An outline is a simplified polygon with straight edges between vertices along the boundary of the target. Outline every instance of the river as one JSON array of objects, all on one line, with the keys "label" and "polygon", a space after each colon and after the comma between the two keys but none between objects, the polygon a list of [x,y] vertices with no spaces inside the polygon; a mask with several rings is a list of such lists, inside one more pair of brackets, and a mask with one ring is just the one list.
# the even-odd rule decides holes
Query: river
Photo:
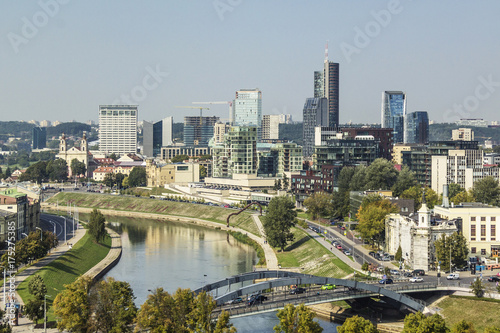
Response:
[{"label": "river", "polygon": [[[186,288],[195,289],[209,282],[214,282],[227,277],[252,270],[254,265],[257,261],[257,257],[253,248],[227,236],[225,232],[200,226],[175,222],[121,217],[107,217],[110,227],[121,235],[123,251],[119,262],[105,277],[112,277],[117,280],[129,282],[136,297],[136,303],[138,307],[146,300],[149,292],[160,287],[172,294],[178,288]],[[231,321],[240,333],[261,332],[273,332],[273,328],[278,322],[275,312],[232,319]],[[325,332],[336,332],[337,325],[323,320],[318,320]]]}]

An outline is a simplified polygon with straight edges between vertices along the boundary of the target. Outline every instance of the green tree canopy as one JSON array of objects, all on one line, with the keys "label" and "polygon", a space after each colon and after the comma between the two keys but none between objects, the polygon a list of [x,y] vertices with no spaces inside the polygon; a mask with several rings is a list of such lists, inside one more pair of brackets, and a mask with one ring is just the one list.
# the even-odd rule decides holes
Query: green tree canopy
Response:
[{"label": "green tree canopy", "polygon": [[449,200],[456,205],[467,202],[475,202],[474,195],[473,197],[472,189],[466,191],[465,190],[457,193],[455,196],[451,197],[450,198]]},{"label": "green tree canopy", "polygon": [[45,283],[43,279],[40,275],[36,274],[30,279],[28,286],[29,293],[35,297],[36,299],[43,300],[45,295],[47,294],[47,289]]},{"label": "green tree canopy", "polygon": [[350,188],[350,191],[361,191],[367,189],[366,184],[366,179],[365,181],[367,167],[363,166],[364,165],[360,165],[355,168],[355,169],[354,173],[351,178],[349,190]]},{"label": "green tree canopy", "polygon": [[[41,161],[34,164],[27,168],[25,172],[19,177],[20,181],[31,181],[40,184],[45,181],[47,180],[47,162],[43,161]],[[6,175],[8,174],[9,168],[7,168]]]},{"label": "green tree canopy", "polygon": [[422,190],[425,194],[426,203],[429,209],[431,209],[439,202],[439,197],[435,191],[427,187],[423,189],[419,186],[413,186],[406,190],[400,196],[405,199],[414,199],[415,210],[419,210],[421,208],[422,200]]},{"label": "green tree canopy", "polygon": [[58,318],[57,327],[60,331],[67,330],[73,332],[87,332],[89,327],[90,311],[90,303],[88,295],[89,294],[92,281],[90,278],[84,278],[82,277],[72,283],[64,286],[66,288],[60,293],[56,297],[53,304],[55,314]]},{"label": "green tree canopy", "polygon": [[438,262],[442,262],[440,264],[442,270],[448,269],[450,266],[450,256],[451,260],[452,267],[460,268],[465,266],[467,258],[469,251],[466,238],[461,234],[455,232],[447,238],[443,233],[441,237],[434,242],[434,245]]},{"label": "green tree canopy", "polygon": [[146,185],[146,179],[147,181],[146,175],[146,171],[144,167],[134,167],[128,177],[128,186],[133,187],[143,186]]},{"label": "green tree canopy", "polygon": [[484,295],[485,286],[484,285],[479,277],[475,277],[477,278],[472,282],[470,287],[472,291],[476,297],[483,297]]},{"label": "green tree canopy", "polygon": [[173,163],[177,163],[182,162],[189,159],[189,156],[187,155],[177,155],[175,156],[171,159],[172,164]]},{"label": "green tree canopy", "polygon": [[456,323],[452,328],[451,333],[475,333],[477,332],[474,327],[473,323],[464,319],[462,319],[462,320]]},{"label": "green tree canopy", "polygon": [[370,321],[358,316],[354,316],[347,319],[342,326],[338,327],[337,330],[338,333],[378,333],[379,331]]},{"label": "green tree canopy", "polygon": [[114,173],[110,172],[108,173],[106,173],[102,182],[103,182],[104,185],[111,188],[114,186],[115,182],[115,178]]},{"label": "green tree canopy", "polygon": [[48,178],[52,181],[59,181],[63,182],[67,180],[68,176],[68,167],[66,161],[63,159],[54,159],[56,160],[52,160],[47,163],[46,172],[48,176]]},{"label": "green tree canopy", "polygon": [[465,191],[461,186],[455,183],[450,183],[448,186],[448,197],[451,198],[455,197],[455,196],[461,192]]},{"label": "green tree canopy", "polygon": [[392,186],[393,196],[398,197],[406,190],[412,187],[417,185],[416,176],[415,178],[415,173],[408,168],[409,167],[405,165],[399,173],[397,177],[396,183]]},{"label": "green tree canopy", "polygon": [[301,304],[296,307],[292,304],[287,304],[284,309],[277,311],[277,316],[281,322],[274,327],[274,333],[299,333],[303,332],[314,333],[319,333],[323,331],[323,328],[318,323],[314,321],[315,313],[308,308],[303,304]]},{"label": "green tree canopy", "polygon": [[398,212],[398,208],[387,199],[373,202],[361,206],[357,214],[358,224],[357,228],[356,228],[364,240],[368,241],[372,244],[376,243],[380,244],[384,240],[385,226],[385,219],[388,214]]},{"label": "green tree canopy", "polygon": [[105,218],[103,214],[98,210],[94,208],[90,216],[89,224],[88,229],[89,227],[89,233],[96,242],[100,242],[100,241],[104,240],[105,236],[106,236],[105,223]]},{"label": "green tree canopy", "polygon": [[500,204],[500,188],[498,180],[492,176],[488,176],[475,182],[472,189],[472,193],[474,197],[476,202],[480,202],[486,204],[497,206]]},{"label": "green tree canopy", "polygon": [[294,203],[289,197],[283,196],[279,196],[272,199],[269,204],[267,212],[263,220],[263,225],[267,240],[271,246],[278,247],[283,251],[288,242],[293,240],[293,234],[290,229],[296,224],[296,218],[297,214],[294,209],[295,207]]},{"label": "green tree canopy", "polygon": [[407,315],[404,321],[404,328],[402,333],[447,333],[450,331],[446,326],[444,319],[438,314],[434,314],[428,317],[424,316],[420,311],[416,313]]},{"label": "green tree canopy", "polygon": [[328,217],[331,213],[331,205],[333,197],[331,194],[324,192],[316,192],[304,200],[303,204],[307,209],[307,211],[310,215],[313,220],[315,220],[319,217]]},{"label": "green tree canopy", "polygon": [[387,190],[392,188],[396,183],[398,175],[398,171],[394,167],[393,163],[383,158],[378,158],[373,162],[366,168],[365,185],[365,189],[380,190]]},{"label": "green tree canopy", "polygon": [[81,175],[85,175],[86,171],[86,167],[84,162],[82,162],[75,158],[71,161],[70,166],[72,173],[73,177],[75,177]]}]

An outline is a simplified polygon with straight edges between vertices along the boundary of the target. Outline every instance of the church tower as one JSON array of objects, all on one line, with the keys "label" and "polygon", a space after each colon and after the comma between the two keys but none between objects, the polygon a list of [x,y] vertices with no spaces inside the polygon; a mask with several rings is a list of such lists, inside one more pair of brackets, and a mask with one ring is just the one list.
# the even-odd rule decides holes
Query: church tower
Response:
[{"label": "church tower", "polygon": [[67,143],[66,138],[64,133],[62,133],[62,135],[60,137],[59,150],[59,154],[66,154],[67,152]]},{"label": "church tower", "polygon": [[87,153],[88,149],[88,144],[86,136],[86,132],[83,132],[83,136],[81,140],[80,150],[83,152]]},{"label": "church tower", "polygon": [[425,191],[422,196],[422,205],[418,212],[418,227],[421,228],[430,228],[430,219],[431,213],[427,206],[425,196]]}]

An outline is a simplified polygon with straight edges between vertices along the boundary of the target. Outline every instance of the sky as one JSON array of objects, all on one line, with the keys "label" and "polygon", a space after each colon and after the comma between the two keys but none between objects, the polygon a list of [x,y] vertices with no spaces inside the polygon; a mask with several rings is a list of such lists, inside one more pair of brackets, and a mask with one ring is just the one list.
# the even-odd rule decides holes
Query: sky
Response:
[{"label": "sky", "polygon": [[[428,111],[430,120],[437,122],[452,122],[462,118],[482,118],[489,121],[500,120],[500,42],[499,1],[429,0],[350,1],[330,0],[301,1],[295,0],[193,0],[189,1],[71,0],[0,1],[0,120],[97,121],[99,104],[139,104],[139,120],[156,121],[172,115],[175,122],[182,122],[185,115],[197,115],[200,111],[176,106],[193,106],[192,102],[231,101],[238,89],[259,88],[262,92],[263,114],[290,113],[294,120],[301,120],[305,99],[313,96],[313,72],[322,69],[327,41],[329,60],[340,63],[340,123],[380,123],[382,91],[399,90],[407,92],[407,112]],[[204,114],[228,118],[228,107],[224,105],[209,105]]]}]

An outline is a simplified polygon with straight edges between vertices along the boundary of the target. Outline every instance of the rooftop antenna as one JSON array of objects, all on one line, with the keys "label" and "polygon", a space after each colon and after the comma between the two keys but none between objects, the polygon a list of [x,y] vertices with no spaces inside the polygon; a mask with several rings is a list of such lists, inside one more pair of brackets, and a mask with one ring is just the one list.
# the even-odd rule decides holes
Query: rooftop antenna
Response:
[{"label": "rooftop antenna", "polygon": [[328,62],[328,39],[325,46],[325,62]]}]

